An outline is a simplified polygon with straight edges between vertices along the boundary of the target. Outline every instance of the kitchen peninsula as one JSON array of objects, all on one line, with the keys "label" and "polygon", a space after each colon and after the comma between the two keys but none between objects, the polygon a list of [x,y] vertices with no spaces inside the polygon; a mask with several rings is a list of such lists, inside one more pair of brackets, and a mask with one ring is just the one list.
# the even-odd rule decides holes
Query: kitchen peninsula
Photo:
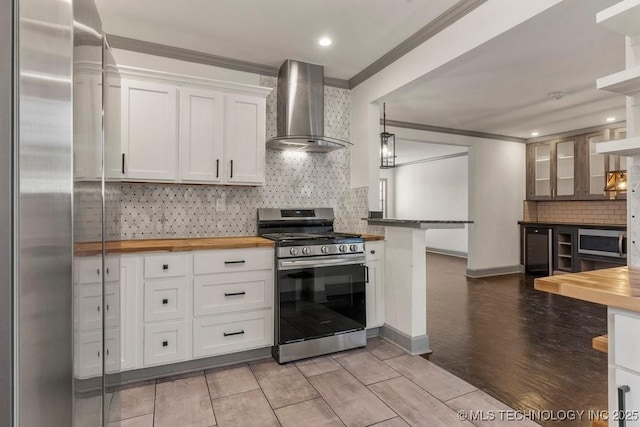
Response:
[{"label": "kitchen peninsula", "polygon": [[380,218],[367,218],[368,225],[386,226],[385,297],[385,324],[381,331],[383,336],[400,345],[413,354],[421,354],[430,352],[426,321],[426,283],[427,279],[425,249],[426,245],[425,229],[457,229],[464,228],[466,224],[472,224],[472,221],[430,220],[387,219]]},{"label": "kitchen peninsula", "polygon": [[535,280],[535,288],[538,290],[607,306],[608,348],[608,402],[611,426],[618,421],[615,417],[621,413],[632,415],[628,420],[628,425],[638,425],[638,415],[640,408],[640,336],[640,267],[619,267],[586,272],[539,278]]}]

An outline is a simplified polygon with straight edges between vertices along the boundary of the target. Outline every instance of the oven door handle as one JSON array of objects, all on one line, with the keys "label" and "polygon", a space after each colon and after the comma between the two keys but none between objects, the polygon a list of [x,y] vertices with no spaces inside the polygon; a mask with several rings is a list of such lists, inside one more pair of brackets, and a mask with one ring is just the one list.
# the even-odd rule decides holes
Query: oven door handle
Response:
[{"label": "oven door handle", "polygon": [[279,262],[279,270],[289,270],[296,269],[304,267],[308,267],[312,268],[317,267],[336,266],[347,265],[352,265],[365,264],[365,258],[351,259],[343,259],[334,259],[312,260],[283,260]]},{"label": "oven door handle", "polygon": [[620,256],[620,257],[624,257],[623,250],[623,240],[625,236],[625,234],[624,232],[620,232],[618,238],[618,252]]}]

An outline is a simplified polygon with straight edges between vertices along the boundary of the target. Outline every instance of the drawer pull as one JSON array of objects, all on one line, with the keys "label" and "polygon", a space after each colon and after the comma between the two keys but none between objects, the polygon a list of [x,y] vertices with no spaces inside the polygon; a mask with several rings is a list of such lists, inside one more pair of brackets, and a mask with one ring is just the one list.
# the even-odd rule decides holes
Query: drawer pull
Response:
[{"label": "drawer pull", "polygon": [[243,264],[247,261],[243,260],[239,260],[235,261],[225,261],[224,264],[226,265],[239,264]]},{"label": "drawer pull", "polygon": [[626,399],[625,397],[626,393],[630,392],[630,388],[628,385],[624,385],[617,388],[618,400],[618,414],[619,418],[618,423],[619,427],[626,427]]},{"label": "drawer pull", "polygon": [[164,269],[162,270],[166,270],[165,271],[169,269],[169,265],[167,264],[163,264],[162,268]]},{"label": "drawer pull", "polygon": [[168,304],[168,299],[163,299],[162,302],[163,306],[164,305]]},{"label": "drawer pull", "polygon": [[242,331],[232,332],[225,332],[223,333],[224,337],[232,336],[237,335],[243,335],[245,333],[244,330],[240,330]]},{"label": "drawer pull", "polygon": [[239,292],[225,292],[225,297],[235,296],[246,295],[246,293],[245,291],[241,291]]},{"label": "drawer pull", "polygon": [[168,340],[167,342],[166,340],[162,342],[162,346],[165,347],[169,346],[168,345]]}]

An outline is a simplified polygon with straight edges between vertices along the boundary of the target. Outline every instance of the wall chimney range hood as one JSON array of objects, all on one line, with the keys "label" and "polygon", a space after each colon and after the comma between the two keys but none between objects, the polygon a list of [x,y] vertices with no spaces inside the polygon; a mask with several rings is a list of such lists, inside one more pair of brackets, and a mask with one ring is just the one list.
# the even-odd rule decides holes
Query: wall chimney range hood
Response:
[{"label": "wall chimney range hood", "polygon": [[346,141],[324,136],[324,72],[322,66],[293,60],[286,60],[279,69],[277,93],[277,136],[268,140],[267,149],[279,150],[313,152],[327,152],[353,145]]}]

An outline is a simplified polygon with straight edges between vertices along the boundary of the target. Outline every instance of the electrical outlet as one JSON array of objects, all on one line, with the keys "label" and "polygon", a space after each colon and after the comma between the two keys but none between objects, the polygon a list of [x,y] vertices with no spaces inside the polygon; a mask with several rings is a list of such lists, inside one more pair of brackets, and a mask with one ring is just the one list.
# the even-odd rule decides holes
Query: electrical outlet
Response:
[{"label": "electrical outlet", "polygon": [[226,209],[226,199],[224,198],[220,198],[216,199],[216,211],[219,212],[224,212]]}]

